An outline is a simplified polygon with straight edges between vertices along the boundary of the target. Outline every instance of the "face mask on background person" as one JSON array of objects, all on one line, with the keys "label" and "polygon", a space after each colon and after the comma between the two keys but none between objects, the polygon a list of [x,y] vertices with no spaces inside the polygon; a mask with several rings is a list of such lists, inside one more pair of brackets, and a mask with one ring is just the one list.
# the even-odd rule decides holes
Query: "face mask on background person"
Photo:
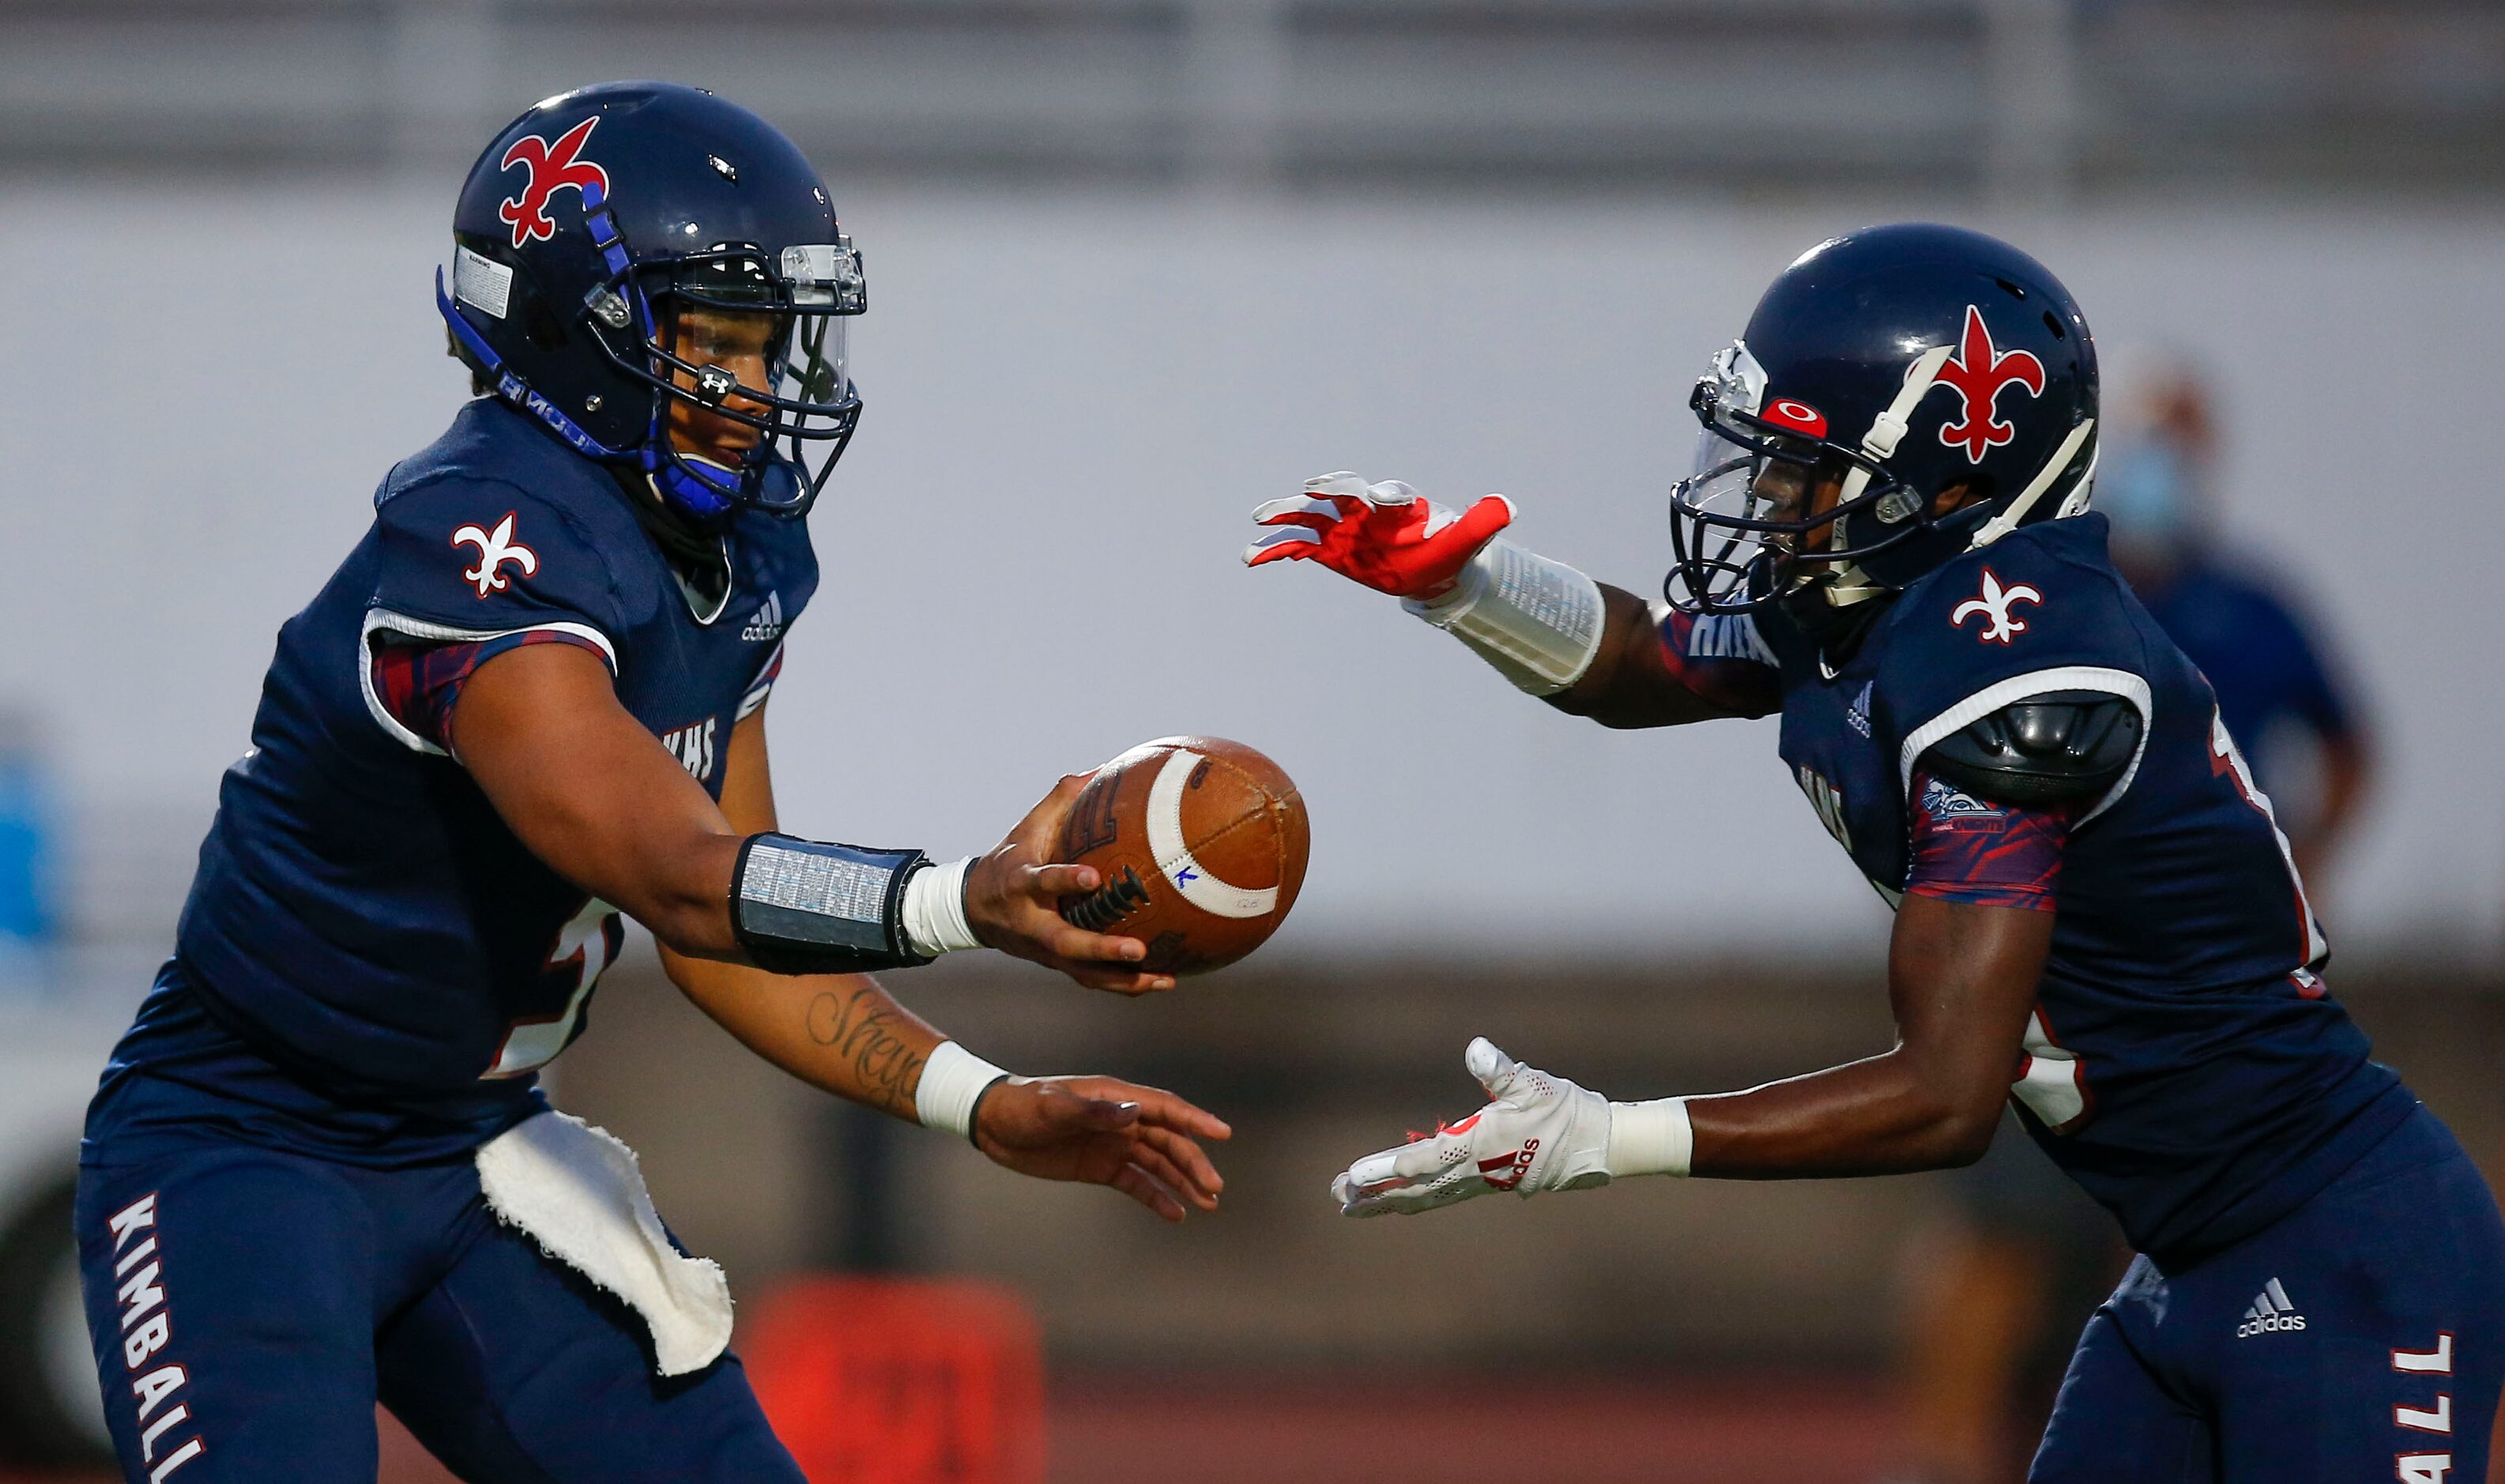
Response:
[{"label": "face mask on background person", "polygon": [[2191,546],[2198,535],[2192,486],[2195,475],[2182,451],[2169,441],[2145,439],[2120,447],[2095,479],[2094,508],[2106,513],[2113,524],[2115,545],[2149,551],[2177,552]]}]

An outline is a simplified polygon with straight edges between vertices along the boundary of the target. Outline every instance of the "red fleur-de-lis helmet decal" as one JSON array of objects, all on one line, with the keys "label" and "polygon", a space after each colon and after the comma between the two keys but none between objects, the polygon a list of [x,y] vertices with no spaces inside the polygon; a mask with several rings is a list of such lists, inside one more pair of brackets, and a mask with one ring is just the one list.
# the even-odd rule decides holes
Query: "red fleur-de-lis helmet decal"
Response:
[{"label": "red fleur-de-lis helmet decal", "polygon": [[503,158],[499,168],[510,169],[518,163],[527,169],[528,177],[520,195],[503,200],[498,216],[512,228],[512,245],[518,250],[529,241],[552,238],[557,225],[546,212],[547,201],[555,191],[571,187],[580,193],[595,187],[605,197],[609,180],[600,164],[577,158],[600,118],[596,113],[566,132],[552,145],[537,135],[528,135],[514,141]]},{"label": "red fleur-de-lis helmet decal", "polygon": [[1996,416],[1995,397],[2011,384],[2023,387],[2030,397],[2041,397],[2047,381],[2043,363],[2028,350],[1997,351],[1978,306],[1966,305],[1962,336],[1956,354],[1940,368],[1936,384],[1948,385],[1962,398],[1962,416],[1944,424],[1938,435],[1943,445],[1963,449],[1971,463],[1979,465],[1991,447],[2010,442],[2016,435],[2015,425]]}]

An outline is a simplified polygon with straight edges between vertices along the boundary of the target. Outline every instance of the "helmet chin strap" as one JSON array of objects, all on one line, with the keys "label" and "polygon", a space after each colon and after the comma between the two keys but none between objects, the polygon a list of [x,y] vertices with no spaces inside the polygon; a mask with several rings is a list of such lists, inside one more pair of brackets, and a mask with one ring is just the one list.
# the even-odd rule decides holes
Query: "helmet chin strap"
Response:
[{"label": "helmet chin strap", "polygon": [[1844,608],[1894,594],[1897,589],[1873,583],[1857,564],[1847,563],[1833,569],[1836,581],[1823,586],[1821,594],[1829,607]]},{"label": "helmet chin strap", "polygon": [[[2096,419],[2089,418],[2077,424],[2031,481],[2004,510],[1977,529],[1966,549],[1988,547],[2016,529],[2058,480],[2096,430]],[[1862,450],[1879,460],[1891,454],[1904,434],[1912,408],[1929,389],[1949,355],[1949,347],[1936,347],[1917,360],[1907,372],[1903,389],[1862,441]],[[1835,581],[1823,586],[1822,595],[1829,607],[1845,608],[1889,595],[1894,589],[1872,582],[1856,563],[1834,567]],[[2062,513],[2075,513],[2087,506],[2080,493],[2090,486],[2095,471],[2095,454],[2062,508]],[[1843,505],[1857,497],[1868,482],[1870,471],[1857,465],[1847,477],[1837,504]],[[1842,541],[1841,529],[1830,527],[1830,545]]]},{"label": "helmet chin strap", "polygon": [[[1954,347],[1943,344],[1926,350],[1908,367],[1898,393],[1860,441],[1860,451],[1876,464],[1892,455],[1909,428],[1913,410],[1937,382],[1939,372],[1954,353]],[[1844,608],[1890,595],[1896,589],[1872,582],[1857,564],[1847,563],[1830,568],[1836,579],[1822,587],[1822,596],[1829,607]],[[1837,499],[1838,507],[1849,505],[1862,494],[1872,477],[1872,468],[1857,463],[1848,472]],[[1845,537],[1840,520],[1829,523],[1829,548],[1839,546]]]},{"label": "helmet chin strap", "polygon": [[[697,519],[711,521],[728,512],[734,504],[739,481],[733,471],[716,462],[681,452],[674,448],[660,449],[648,442],[645,452],[646,478],[656,496],[668,506]],[[730,477],[720,484],[706,475],[713,470]]]},{"label": "helmet chin strap", "polygon": [[[2096,428],[2096,419],[2088,418],[2077,424],[2029,484],[1998,514],[1977,529],[1966,549],[1973,550],[1992,544],[2015,529],[2031,508],[2048,492]],[[2094,477],[2094,454],[2088,468],[2081,476],[2080,484],[2084,488]]]}]

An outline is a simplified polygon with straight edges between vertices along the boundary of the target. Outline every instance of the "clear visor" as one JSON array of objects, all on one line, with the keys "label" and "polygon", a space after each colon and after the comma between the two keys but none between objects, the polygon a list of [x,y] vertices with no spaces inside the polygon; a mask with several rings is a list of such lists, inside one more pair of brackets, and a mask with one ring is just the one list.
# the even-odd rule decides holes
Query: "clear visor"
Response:
[{"label": "clear visor", "polygon": [[779,308],[727,307],[683,300],[668,321],[655,359],[655,372],[692,401],[776,437],[831,437],[852,400],[848,316],[800,313]]},{"label": "clear visor", "polygon": [[1751,432],[1746,444],[1718,427],[1710,426],[1700,432],[1692,473],[1678,487],[1675,497],[1683,511],[1714,516],[1742,527],[1780,526],[1790,530],[1755,530],[1751,534],[1782,537],[1797,533],[1804,523],[1835,508],[1852,466],[1849,460],[1815,441],[1795,436]]},{"label": "clear visor", "polygon": [[784,419],[791,431],[803,440],[833,436],[841,408],[852,403],[852,367],[849,349],[849,317],[836,315],[794,316],[771,364],[773,394],[788,401],[807,404],[811,409],[803,413],[785,412]]},{"label": "clear visor", "polygon": [[[769,308],[733,308],[684,302],[675,317],[658,369],[682,394],[665,406],[665,428],[669,451],[680,467],[726,501],[744,486],[753,486],[752,499],[767,508],[804,508],[852,429],[861,406],[850,382],[848,317]],[[814,457],[820,468],[800,469]]]},{"label": "clear visor", "polygon": [[835,437],[848,426],[852,394],[848,320],[866,306],[859,256],[845,237],[834,243],[791,245],[772,258],[753,248],[718,247],[687,256],[671,268],[669,282],[655,297],[654,308],[663,318],[675,317],[679,343],[670,352],[689,366],[677,368],[675,380],[710,406],[768,422],[773,437],[811,440]]},{"label": "clear visor", "polygon": [[1799,575],[1798,556],[1834,543],[1837,526],[1818,517],[1834,511],[1852,466],[1842,454],[1811,439],[1749,429],[1742,433],[1710,422],[1699,434],[1692,473],[1675,488],[1673,516],[1679,547],[1679,568],[1673,574],[1694,604],[1713,609],[1733,601],[1761,577],[1785,586]]}]

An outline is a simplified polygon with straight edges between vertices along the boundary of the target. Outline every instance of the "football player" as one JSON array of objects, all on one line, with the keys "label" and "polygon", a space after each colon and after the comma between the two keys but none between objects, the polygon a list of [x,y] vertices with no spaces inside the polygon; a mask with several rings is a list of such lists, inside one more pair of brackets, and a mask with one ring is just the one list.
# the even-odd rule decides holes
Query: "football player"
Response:
[{"label": "football player", "polygon": [[2322,978],[2328,948],[2279,831],[2201,676],[2150,618],[2107,559],[2105,519],[2088,509],[2099,411],[2095,348],[2077,303],[2040,263],[1986,235],[1907,224],[1853,232],[1815,247],[1781,273],[1693,393],[1701,458],[1673,495],[1675,565],[1656,605],[1502,540],[1512,506],[1493,495],[1456,516],[1400,485],[1336,473],[1254,512],[1268,531],[1247,561],[1312,560],[1395,597],[1556,708],[1619,728],[1781,714],[1780,755],[1827,830],[1896,913],[1888,959],[1897,1043],[1883,1055],[1734,1094],[1618,1103],[1472,1041],[1465,1059],[1491,1102],[1428,1137],[1356,1160],[1332,1187],[1348,1216],[1422,1213],[1496,1190],[1529,1196],[1640,1175],[1771,1179],[1878,1175],[1973,1162],[2009,1098],[2051,1157],[2114,1215],[2141,1255],[2085,1330],[2031,1474],[2038,1481],[2480,1479],[2505,1362],[2505,1222],[2453,1136],[2380,1064]]},{"label": "football player", "polygon": [[[570,91],[532,107],[490,144],[462,188],[441,313],[476,392],[442,437],[383,477],[370,531],[279,637],[247,755],[228,772],[172,956],[112,1058],[88,1115],[77,1213],[87,1303],[111,1429],[127,1478],[158,1483],[372,1480],[377,1397],[468,1480],[800,1480],[725,1346],[730,1309],[719,1269],[682,1254],[662,1228],[623,1145],[549,1110],[537,1072],[582,1032],[590,997],[630,915],[654,933],[668,975],[703,1010],[769,1062],[828,1091],[957,1135],[1022,1174],[1111,1184],[1169,1220],[1216,1204],[1220,1182],[1197,1141],[1226,1138],[1224,1123],[1171,1095],[1100,1077],[1015,1078],[941,1036],[863,974],[989,945],[1123,994],[1171,986],[1135,967],[1144,945],[1062,923],[1054,902],[1098,882],[1047,854],[1081,779],[1065,779],[992,853],[937,866],[917,851],[820,842],[779,833],[763,724],[786,636],[819,583],[805,516],[859,416],[844,328],[865,306],[862,263],[814,170],[785,137],[747,110],[690,88],[634,82]],[[861,697],[864,725],[910,724],[886,691]]]}]

